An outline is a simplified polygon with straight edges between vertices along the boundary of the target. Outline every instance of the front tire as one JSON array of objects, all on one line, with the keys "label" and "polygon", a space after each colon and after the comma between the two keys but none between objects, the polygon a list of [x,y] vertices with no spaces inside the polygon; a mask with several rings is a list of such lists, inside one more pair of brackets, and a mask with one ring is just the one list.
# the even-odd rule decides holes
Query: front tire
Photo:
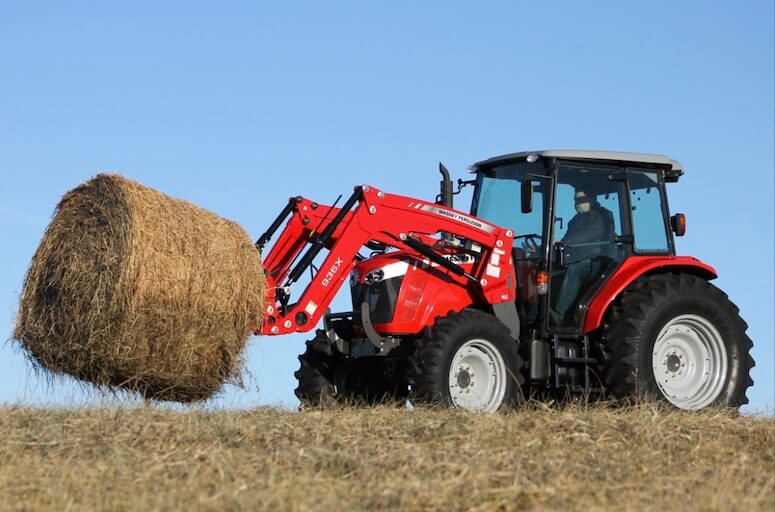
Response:
[{"label": "front tire", "polygon": [[315,348],[316,337],[307,342],[305,352],[299,356],[300,367],[294,374],[298,382],[298,386],[294,391],[301,404],[301,409],[333,407],[339,399],[335,384],[337,360],[335,356],[327,354]]},{"label": "front tire", "polygon": [[408,359],[413,388],[412,401],[416,403],[438,404],[478,412],[492,412],[517,406],[522,400],[521,386],[524,380],[520,372],[522,361],[517,353],[518,343],[512,339],[506,326],[493,316],[482,311],[468,309],[459,313],[453,312],[437,319],[433,327],[426,329],[422,336],[416,340],[414,353]]},{"label": "front tire", "polygon": [[408,385],[405,367],[405,361],[391,360],[381,357],[352,358],[335,351],[328,342],[324,331],[318,331],[315,338],[308,341],[306,351],[299,357],[300,367],[294,374],[298,382],[295,394],[300,401],[302,409],[328,408],[338,404],[357,405],[373,405],[394,403],[398,405],[405,405],[408,394]]},{"label": "front tire", "polygon": [[603,376],[608,392],[619,398],[643,396],[654,397],[680,409],[697,410],[712,406],[737,408],[747,403],[746,390],[753,384],[749,372],[755,363],[749,354],[753,344],[746,334],[747,325],[739,315],[739,310],[723,292],[702,278],[687,274],[662,274],[653,276],[626,289],[613,307],[603,341],[604,357]]}]

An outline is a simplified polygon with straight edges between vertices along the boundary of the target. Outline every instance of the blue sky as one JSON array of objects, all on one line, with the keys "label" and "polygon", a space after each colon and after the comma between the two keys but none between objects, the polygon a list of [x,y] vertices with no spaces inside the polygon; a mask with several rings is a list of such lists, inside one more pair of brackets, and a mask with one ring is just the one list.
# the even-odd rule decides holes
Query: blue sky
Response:
[{"label": "blue sky", "polygon": [[[677,242],[680,253],[699,257],[719,270],[718,286],[727,291],[748,322],[757,362],[749,411],[774,410],[773,344],[774,288],[773,220],[774,164],[773,2],[753,0],[745,2],[223,2],[215,3],[179,2],[0,2],[0,273],[0,338],[9,338],[26,267],[62,194],[102,170],[119,171],[150,186],[191,201],[242,224],[256,239],[291,195],[303,194],[325,204],[362,182],[396,193],[431,199],[438,190],[436,164],[441,159],[458,178],[473,161],[512,151],[551,148],[600,149],[663,153],[682,162],[687,174],[670,191],[671,208],[688,214],[688,235]],[[214,404],[220,406],[295,405],[293,372],[306,335],[252,338],[248,351],[249,386],[244,390],[229,388]],[[74,404],[102,399],[66,381],[49,382],[32,372],[22,354],[8,343],[0,349],[0,403]],[[334,308],[349,309],[346,291],[334,302]]]}]

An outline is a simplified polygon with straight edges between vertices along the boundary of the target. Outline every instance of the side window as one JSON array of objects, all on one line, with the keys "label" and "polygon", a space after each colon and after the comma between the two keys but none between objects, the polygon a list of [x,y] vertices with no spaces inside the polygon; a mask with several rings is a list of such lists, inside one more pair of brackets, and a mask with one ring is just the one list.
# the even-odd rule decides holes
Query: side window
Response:
[{"label": "side window", "polygon": [[659,181],[659,176],[657,172],[636,170],[629,169],[628,174],[633,233],[634,237],[634,247],[636,252],[668,252],[669,248],[663,210],[663,203]]}]

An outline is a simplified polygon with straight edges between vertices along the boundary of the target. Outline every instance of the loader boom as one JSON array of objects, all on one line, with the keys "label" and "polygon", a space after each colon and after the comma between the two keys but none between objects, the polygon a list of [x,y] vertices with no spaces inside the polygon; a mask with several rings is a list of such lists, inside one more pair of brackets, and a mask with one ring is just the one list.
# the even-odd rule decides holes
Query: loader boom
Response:
[{"label": "loader boom", "polygon": [[[264,260],[268,294],[263,316],[263,325],[255,334],[274,335],[309,331],[316,326],[345,280],[360,258],[358,252],[366,244],[377,244],[402,250],[417,265],[435,266],[437,271],[448,273],[453,282],[460,286],[474,287],[486,303],[493,304],[515,300],[514,271],[511,252],[514,234],[512,230],[500,227],[447,207],[417,199],[386,193],[367,185],[355,187],[353,193],[341,208],[319,204],[302,197],[294,197],[256,245],[261,251],[285,218],[291,217]],[[438,238],[440,232],[474,243],[481,255],[468,271],[453,261],[456,249]],[[291,302],[293,286],[304,273],[323,249],[328,249],[328,254],[296,301]]]}]

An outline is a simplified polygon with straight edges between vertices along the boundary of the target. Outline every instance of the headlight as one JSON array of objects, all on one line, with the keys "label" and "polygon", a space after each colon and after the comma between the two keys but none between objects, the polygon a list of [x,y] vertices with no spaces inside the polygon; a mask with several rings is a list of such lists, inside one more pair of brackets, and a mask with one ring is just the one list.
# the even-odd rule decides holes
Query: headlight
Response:
[{"label": "headlight", "polygon": [[365,283],[369,285],[381,282],[384,278],[384,270],[380,269],[371,271],[366,274]]}]

